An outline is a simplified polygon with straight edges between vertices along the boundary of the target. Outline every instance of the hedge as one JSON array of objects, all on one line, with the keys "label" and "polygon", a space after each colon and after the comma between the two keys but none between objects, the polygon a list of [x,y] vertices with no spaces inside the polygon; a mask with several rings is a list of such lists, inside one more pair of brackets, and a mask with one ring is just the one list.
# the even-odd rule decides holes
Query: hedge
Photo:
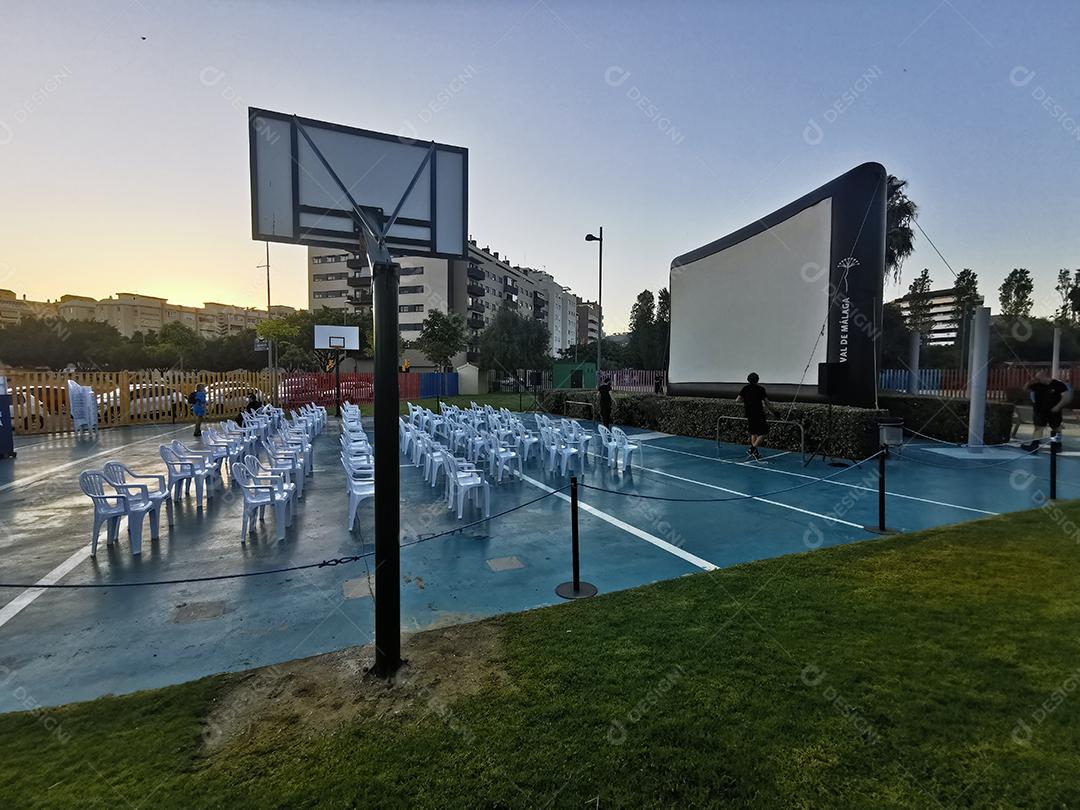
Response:
[{"label": "hedge", "polygon": [[[889,411],[890,415],[903,418],[905,427],[938,439],[957,442],[966,442],[969,410],[969,398],[948,398],[929,395],[881,394],[878,399],[880,405]],[[1011,435],[1015,405],[1008,402],[987,402],[983,440],[990,445],[1008,442]]]},{"label": "hedge", "polygon": [[[673,397],[616,392],[613,396],[613,421],[618,424],[639,427],[679,435],[716,440],[718,423],[720,440],[745,445],[747,438],[745,422],[738,420],[719,420],[721,416],[744,417],[744,407],[732,399],[719,398]],[[879,448],[877,420],[888,414],[883,410],[863,409],[844,406],[829,406],[822,404],[776,402],[772,405],[782,419],[802,422],[805,430],[807,452],[812,452],[825,438],[829,430],[831,412],[832,437],[830,455],[852,459],[866,458]],[[599,418],[599,395],[593,391],[569,390],[552,390],[539,397],[542,407],[549,412],[567,416],[567,401],[591,403],[593,410],[574,405],[569,406],[570,415]],[[772,448],[796,451],[800,449],[798,429],[792,426],[773,424],[766,444]]]},{"label": "hedge", "polygon": [[[887,416],[902,416],[905,425],[927,435],[947,441],[965,442],[969,400],[905,395],[879,396],[880,410],[810,403],[772,403],[781,418],[800,422],[804,425],[807,452],[813,452],[831,430],[830,455],[852,459],[861,459],[873,454],[879,447],[878,419]],[[674,434],[716,440],[719,421],[719,438],[727,443],[742,444],[747,440],[745,421],[719,419],[723,416],[743,417],[743,406],[732,399],[719,398],[673,397],[618,392],[613,394],[613,419],[615,423]],[[550,390],[537,397],[544,410],[554,414],[599,418],[599,395],[594,391],[570,390]],[[984,442],[999,443],[1008,441],[1011,432],[1013,405],[1006,403],[987,403]],[[772,424],[767,442],[768,447],[796,451],[800,450],[798,429],[792,426]],[[590,403],[591,408],[568,403]]]}]

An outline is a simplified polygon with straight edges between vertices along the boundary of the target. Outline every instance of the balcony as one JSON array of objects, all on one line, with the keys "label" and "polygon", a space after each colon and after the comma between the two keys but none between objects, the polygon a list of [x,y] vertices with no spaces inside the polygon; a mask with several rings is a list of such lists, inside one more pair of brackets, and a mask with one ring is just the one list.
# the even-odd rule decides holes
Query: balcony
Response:
[{"label": "balcony", "polygon": [[504,287],[504,292],[508,295],[512,295],[517,296],[520,292],[520,288],[513,282],[505,282]]},{"label": "balcony", "polygon": [[477,314],[472,314],[467,321],[467,326],[470,328],[479,330],[484,328],[485,324],[483,317]]},{"label": "balcony", "polygon": [[368,275],[352,274],[347,278],[346,282],[349,287],[358,288],[366,288],[370,290],[372,281],[372,277]]},{"label": "balcony", "polygon": [[504,302],[506,306],[512,309],[518,309],[518,301],[510,295],[508,294]]},{"label": "balcony", "polygon": [[476,297],[484,297],[486,290],[482,285],[469,283],[466,288],[469,296]]},{"label": "balcony", "polygon": [[357,307],[371,307],[373,304],[373,295],[371,289],[359,291],[346,297],[346,301],[352,306]]},{"label": "balcony", "polygon": [[546,303],[547,299],[546,293],[539,289],[535,289],[533,292],[534,299],[541,301]]},{"label": "balcony", "polygon": [[479,281],[483,281],[485,278],[485,272],[476,265],[470,265],[467,269],[467,277],[472,280]]},{"label": "balcony", "polygon": [[468,308],[469,311],[477,313],[483,313],[485,309],[483,302],[474,300],[469,303]]}]

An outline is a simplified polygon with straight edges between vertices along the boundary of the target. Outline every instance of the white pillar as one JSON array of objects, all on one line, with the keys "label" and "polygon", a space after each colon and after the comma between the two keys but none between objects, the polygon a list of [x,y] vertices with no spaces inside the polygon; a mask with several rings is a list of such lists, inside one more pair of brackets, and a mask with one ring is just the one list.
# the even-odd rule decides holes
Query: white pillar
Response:
[{"label": "white pillar", "polygon": [[1053,334],[1053,345],[1051,369],[1051,374],[1053,378],[1057,379],[1059,375],[1060,355],[1060,351],[1061,327],[1055,327]]},{"label": "white pillar", "polygon": [[920,382],[920,361],[921,335],[915,331],[909,334],[909,371],[908,378],[907,393],[912,394],[919,394],[921,389]]},{"label": "white pillar", "polygon": [[983,442],[987,389],[987,369],[989,357],[989,338],[990,308],[980,307],[975,310],[972,318],[971,341],[971,363],[969,369],[969,416],[968,447],[973,448],[982,448]]}]

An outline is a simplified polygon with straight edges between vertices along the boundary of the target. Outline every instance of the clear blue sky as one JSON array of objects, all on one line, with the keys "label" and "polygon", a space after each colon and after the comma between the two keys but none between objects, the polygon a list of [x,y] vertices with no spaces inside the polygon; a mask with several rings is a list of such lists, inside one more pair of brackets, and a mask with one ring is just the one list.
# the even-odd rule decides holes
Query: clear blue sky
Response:
[{"label": "clear blue sky", "polygon": [[[5,0],[0,24],[0,286],[37,298],[136,290],[190,304],[210,300],[262,305],[261,244],[251,242],[245,112],[247,104],[467,146],[471,152],[470,232],[521,264],[544,267],[585,297],[596,295],[595,247],[581,240],[585,231],[605,227],[605,300],[608,329],[623,328],[635,293],[664,286],[672,257],[742,226],[863,161],[876,160],[909,182],[922,224],[955,268],[972,267],[994,306],[997,286],[1011,267],[1026,266],[1036,274],[1036,311],[1051,311],[1056,269],[1080,267],[1080,78],[1075,64],[1080,4],[931,0],[903,2],[479,2],[32,2]],[[304,249],[274,245],[275,303],[305,304]],[[921,236],[904,281],[926,265],[940,287],[952,278]]]}]

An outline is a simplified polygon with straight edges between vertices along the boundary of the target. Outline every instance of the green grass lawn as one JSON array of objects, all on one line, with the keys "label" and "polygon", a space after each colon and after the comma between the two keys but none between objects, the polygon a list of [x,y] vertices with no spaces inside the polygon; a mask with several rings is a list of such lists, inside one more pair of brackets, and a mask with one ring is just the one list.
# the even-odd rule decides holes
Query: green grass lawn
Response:
[{"label": "green grass lawn", "polygon": [[[269,672],[211,677],[186,685],[29,714],[0,716],[0,795],[3,806],[296,807],[684,807],[728,803],[766,807],[1080,806],[1080,549],[1073,524],[1080,525],[1080,504],[1068,504],[1057,513],[1031,512],[775,559],[413,637],[406,646],[414,674],[393,688],[339,675],[316,659]],[[243,704],[245,690],[265,700]]]}]

